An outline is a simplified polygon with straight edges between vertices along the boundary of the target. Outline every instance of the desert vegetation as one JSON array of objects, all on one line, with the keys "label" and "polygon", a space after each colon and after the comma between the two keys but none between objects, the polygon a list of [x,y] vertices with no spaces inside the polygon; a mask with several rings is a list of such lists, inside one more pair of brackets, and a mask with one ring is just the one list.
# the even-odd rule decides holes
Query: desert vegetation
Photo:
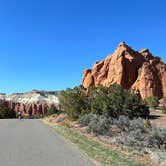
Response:
[{"label": "desert vegetation", "polygon": [[146,105],[150,108],[154,109],[158,107],[158,102],[159,98],[156,96],[149,96],[151,97],[147,97],[144,101]]},{"label": "desert vegetation", "polygon": [[162,109],[164,114],[166,114],[166,96],[164,96],[163,99],[163,108]]},{"label": "desert vegetation", "polygon": [[11,118],[15,118],[16,116],[16,114],[14,110],[7,108],[2,105],[0,105],[0,119]]},{"label": "desert vegetation", "polygon": [[55,106],[51,106],[47,111],[46,116],[55,114],[59,114],[60,112]]},{"label": "desert vegetation", "polygon": [[121,115],[127,116],[132,119],[132,118],[137,117],[145,117],[149,115],[149,110],[147,106],[133,93],[129,90],[124,89],[119,85],[114,85],[110,87],[109,88],[100,86],[98,87],[92,87],[89,91],[88,96],[85,92],[84,88],[80,86],[72,89],[69,89],[69,88],[65,91],[61,91],[59,99],[61,104],[64,112],[66,112],[70,119],[75,120],[79,118],[85,114],[92,113],[98,115],[104,115],[107,117],[117,118]]},{"label": "desert vegetation", "polygon": [[120,145],[131,146],[139,149],[141,147],[153,148],[157,148],[162,150],[166,150],[166,128],[157,128],[151,125],[149,121],[150,120],[145,120],[141,118],[135,118],[131,120],[129,117],[123,115],[116,119],[109,118],[102,115],[100,116],[101,115],[91,114],[92,113],[84,115],[78,121],[81,125],[82,126],[86,127],[86,130],[91,133],[98,136],[105,136],[107,139],[109,143]]},{"label": "desert vegetation", "polygon": [[110,87],[101,87],[103,86],[96,87],[92,87],[87,95],[84,88],[80,86],[72,89],[68,89],[60,93],[60,102],[64,112],[68,115],[69,119],[77,121],[81,126],[86,128],[87,132],[97,136],[102,136],[107,137],[108,142],[115,144],[128,146],[141,147],[153,148],[162,149],[166,150],[166,128],[158,128],[152,125],[151,124],[149,119],[149,108],[156,108],[158,105],[158,97],[150,97],[143,101],[140,100],[134,93],[129,90],[124,89],[119,85],[114,85]]},{"label": "desert vegetation", "polygon": [[[110,87],[102,87],[102,86],[90,88],[88,92],[81,86],[78,86],[72,89],[69,88],[64,91],[61,91],[59,98],[60,102],[60,106],[62,110],[67,116],[69,120],[77,123],[86,133],[96,137],[108,144],[123,147],[131,148],[138,153],[153,153],[159,151],[166,152],[166,128],[162,127],[162,128],[157,127],[153,124],[151,124],[149,115],[150,113],[149,108],[154,109],[158,107],[158,98],[154,96],[155,97],[149,97],[144,100],[140,100],[132,91],[124,89],[119,85],[114,85]],[[65,126],[71,128],[72,124],[69,124],[69,121],[65,121]],[[165,101],[165,97],[163,100]]]},{"label": "desert vegetation", "polygon": [[70,127],[67,125],[55,125],[52,123],[47,122],[49,121],[44,121],[44,122],[52,127],[57,132],[62,135],[73,143],[79,147],[79,149],[88,155],[94,162],[95,159],[95,165],[108,166],[119,166],[123,165],[128,166],[149,166],[149,164],[145,164],[141,163],[133,158],[124,154],[116,150],[103,145],[99,142],[91,139],[92,138],[89,138],[85,135],[79,131],[74,129],[75,128]]}]

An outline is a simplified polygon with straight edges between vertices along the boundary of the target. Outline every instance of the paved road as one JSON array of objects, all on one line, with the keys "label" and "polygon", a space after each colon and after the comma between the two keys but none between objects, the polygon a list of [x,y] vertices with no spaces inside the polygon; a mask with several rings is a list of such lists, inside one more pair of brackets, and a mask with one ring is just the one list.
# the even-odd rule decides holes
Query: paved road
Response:
[{"label": "paved road", "polygon": [[0,166],[92,166],[92,163],[81,154],[78,149],[71,144],[63,138],[57,134],[50,128],[38,120],[21,120],[15,119],[13,120],[0,120]]}]

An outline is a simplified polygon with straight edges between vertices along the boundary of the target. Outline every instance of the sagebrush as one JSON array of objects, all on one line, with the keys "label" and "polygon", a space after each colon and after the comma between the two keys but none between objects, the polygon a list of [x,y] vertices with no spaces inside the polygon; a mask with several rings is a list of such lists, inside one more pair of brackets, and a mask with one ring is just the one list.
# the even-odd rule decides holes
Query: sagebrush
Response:
[{"label": "sagebrush", "polygon": [[78,122],[82,125],[80,126],[87,126],[87,131],[97,136],[103,135],[105,136],[109,136],[110,140],[114,140],[114,143],[119,145],[120,144],[129,146],[140,147],[157,148],[166,150],[166,128],[157,128],[151,125],[148,119],[144,119],[140,118],[131,119],[128,117],[123,115],[118,118],[109,118],[105,116],[101,115],[91,114],[87,114],[80,118]]}]

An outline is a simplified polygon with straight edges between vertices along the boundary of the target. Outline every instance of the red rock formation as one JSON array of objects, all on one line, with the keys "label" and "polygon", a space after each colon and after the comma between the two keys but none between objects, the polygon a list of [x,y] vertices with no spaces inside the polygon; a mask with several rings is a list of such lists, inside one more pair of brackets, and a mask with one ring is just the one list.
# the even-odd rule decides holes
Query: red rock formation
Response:
[{"label": "red rock formation", "polygon": [[32,91],[31,91],[23,93],[16,93],[5,95],[7,94],[0,93],[0,103],[6,107],[11,109],[17,112],[20,111],[25,115],[43,115],[47,112],[49,108],[55,107],[59,110],[59,106],[58,91],[44,91],[34,90]]},{"label": "red rock formation", "polygon": [[16,102],[1,100],[0,99],[0,104],[1,104],[6,107],[11,109],[17,112],[21,111],[23,114],[24,115],[30,115],[28,116],[35,115],[43,115],[47,113],[48,109],[52,108],[53,107],[57,108],[58,110],[58,105],[52,104],[51,105],[49,104],[44,103],[40,104],[34,104],[36,103],[31,104],[27,104]]},{"label": "red rock formation", "polygon": [[158,57],[153,57],[148,49],[144,49],[140,51],[134,51],[133,49],[123,42],[119,44],[119,45],[113,54],[108,56],[105,60],[95,63],[92,69],[88,69],[84,71],[83,77],[82,84],[87,90],[92,86],[96,86],[101,85],[109,87],[114,84],[119,84],[123,87],[127,89],[131,89],[135,91],[143,99],[150,96],[157,96],[159,97],[166,96],[166,64]]}]

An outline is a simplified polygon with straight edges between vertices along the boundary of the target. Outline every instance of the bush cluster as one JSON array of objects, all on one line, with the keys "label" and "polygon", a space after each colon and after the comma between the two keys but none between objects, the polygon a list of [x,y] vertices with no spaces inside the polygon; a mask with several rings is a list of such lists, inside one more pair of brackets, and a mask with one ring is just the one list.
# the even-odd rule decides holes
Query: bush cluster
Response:
[{"label": "bush cluster", "polygon": [[149,120],[147,120],[140,118],[136,118],[131,120],[129,117],[122,115],[121,117],[120,115],[118,119],[113,118],[109,118],[105,116],[101,115],[91,114],[87,114],[83,116],[77,121],[83,126],[87,126],[87,131],[97,136],[101,135],[108,136],[108,137],[113,140],[117,140],[113,143],[127,145],[127,146],[142,147],[154,148],[165,149],[166,151],[166,129],[162,129],[153,127],[150,124]]},{"label": "bush cluster", "polygon": [[163,106],[163,110],[162,108],[163,111],[162,111],[165,115],[166,113],[166,106]]},{"label": "bush cluster", "polygon": [[82,127],[87,126],[88,126],[90,122],[94,121],[99,117],[95,114],[89,113],[90,114],[86,114],[80,117],[78,121],[80,125],[81,124]]},{"label": "bush cluster", "polygon": [[7,108],[2,105],[0,105],[0,117],[1,119],[10,118],[16,118],[16,112],[14,110]]},{"label": "bush cluster", "polygon": [[166,96],[164,96],[163,99],[163,108],[162,109],[164,114],[166,114]]},{"label": "bush cluster", "polygon": [[59,110],[54,106],[52,106],[52,107],[48,109],[46,115],[51,115],[60,113],[59,112]]},{"label": "bush cluster", "polygon": [[147,106],[154,109],[157,108],[159,103],[158,102],[159,98],[156,96],[149,96],[151,97],[147,97],[144,101]]},{"label": "bush cluster", "polygon": [[139,100],[137,96],[129,90],[124,89],[119,85],[113,85],[110,87],[92,87],[89,91],[88,95],[86,94],[84,89],[80,86],[81,87],[76,87],[73,89],[69,89],[69,88],[65,91],[61,91],[59,98],[60,99],[60,103],[64,111],[68,114],[69,118],[75,120],[79,118],[79,117],[83,115],[91,112],[91,113],[99,115],[106,115],[109,117],[117,118],[121,115],[129,116],[131,118],[150,115],[149,114],[149,110],[147,106],[140,100]]},{"label": "bush cluster", "polygon": [[96,118],[92,119],[88,125],[88,129],[87,130],[92,133],[96,135],[108,135],[110,134],[109,129],[110,129],[110,125],[112,121],[106,117],[102,116],[96,116]]},{"label": "bush cluster", "polygon": [[72,89],[68,88],[67,87],[66,91],[61,91],[59,97],[60,105],[62,110],[66,112],[68,116],[71,120],[75,120],[79,118],[79,117],[84,111],[85,113],[87,109],[88,110],[89,106],[88,108],[87,98],[82,87],[80,86],[81,87],[76,87]]}]

